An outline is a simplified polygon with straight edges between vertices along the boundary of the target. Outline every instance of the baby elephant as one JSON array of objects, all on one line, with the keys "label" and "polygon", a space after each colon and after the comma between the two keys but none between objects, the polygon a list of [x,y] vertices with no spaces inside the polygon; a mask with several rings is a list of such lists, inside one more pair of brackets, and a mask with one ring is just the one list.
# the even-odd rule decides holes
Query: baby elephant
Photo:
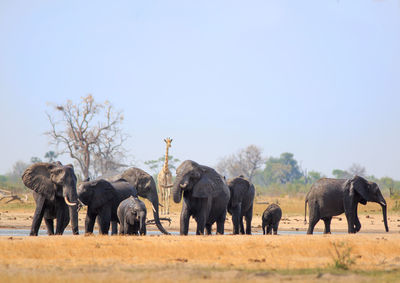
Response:
[{"label": "baby elephant", "polygon": [[146,235],[146,217],[147,211],[144,203],[136,197],[131,196],[120,203],[118,207],[117,213],[120,224],[120,228],[119,233],[121,235],[125,234],[130,235],[138,235],[140,232],[140,235]]},{"label": "baby elephant", "polygon": [[[270,204],[267,208],[263,213],[262,218],[262,224],[263,234],[272,234],[272,230],[273,230],[275,235],[277,234],[278,226],[282,215],[282,211],[280,207],[276,204]],[[267,229],[264,228],[266,227]]]}]

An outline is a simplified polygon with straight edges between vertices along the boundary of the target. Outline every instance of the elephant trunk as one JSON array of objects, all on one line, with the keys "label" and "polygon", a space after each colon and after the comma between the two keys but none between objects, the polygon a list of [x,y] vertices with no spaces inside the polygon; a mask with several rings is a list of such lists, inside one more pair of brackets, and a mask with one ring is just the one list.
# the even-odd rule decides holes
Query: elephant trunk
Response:
[{"label": "elephant trunk", "polygon": [[144,212],[140,212],[139,217],[140,224],[139,231],[140,235],[145,235],[146,233],[146,213],[143,211]]},{"label": "elephant trunk", "polygon": [[[181,201],[182,195],[182,188],[181,184],[182,178],[178,176],[177,177],[173,185],[172,191],[173,195],[173,199],[175,203],[179,203]],[[183,186],[186,188],[187,184],[186,186]]]},{"label": "elephant trunk", "polygon": [[387,220],[387,207],[386,202],[385,204],[381,204],[383,216],[383,219],[385,227],[386,232],[390,232],[389,231]]},{"label": "elephant trunk", "polygon": [[167,231],[165,229],[162,225],[159,218],[159,206],[158,197],[155,197],[151,200],[153,213],[155,223],[158,229],[164,234],[168,235],[171,234]]},{"label": "elephant trunk", "polygon": [[76,205],[74,206],[69,206],[70,221],[73,234],[76,235],[80,234],[79,233],[78,220],[78,206]]},{"label": "elephant trunk", "polygon": [[385,227],[386,232],[389,232],[389,230],[387,222],[387,205],[385,200],[379,189],[376,202],[380,204],[382,208],[383,219]]}]

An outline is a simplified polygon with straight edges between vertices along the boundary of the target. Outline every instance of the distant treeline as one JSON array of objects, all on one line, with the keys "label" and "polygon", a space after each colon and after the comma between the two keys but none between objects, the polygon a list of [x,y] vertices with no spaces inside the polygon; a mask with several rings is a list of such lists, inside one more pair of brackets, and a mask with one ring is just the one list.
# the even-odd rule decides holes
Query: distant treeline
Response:
[{"label": "distant treeline", "polygon": [[[235,176],[242,175],[250,179],[256,186],[257,194],[276,195],[283,195],[304,194],[308,192],[312,184],[317,180],[326,176],[320,172],[312,170],[310,171],[301,167],[295,158],[293,153],[286,152],[277,157],[262,158],[260,147],[251,145],[235,154],[222,158],[216,166],[217,171],[228,178]],[[340,169],[334,169],[332,172],[332,178],[347,179],[356,175],[361,176],[370,181],[376,182],[380,187],[382,192],[387,196],[398,197],[400,194],[400,182],[389,177],[376,178],[375,176],[367,174],[366,168],[358,164],[354,164],[346,170]]]},{"label": "distant treeline", "polygon": [[[243,175],[251,180],[256,186],[257,195],[303,195],[307,193],[314,182],[319,179],[326,176],[318,171],[303,169],[292,153],[285,152],[278,157],[263,158],[261,155],[261,149],[252,145],[234,154],[220,159],[219,163],[215,167],[218,172],[227,178]],[[396,198],[400,198],[400,181],[394,179],[389,177],[376,178],[375,176],[367,174],[365,167],[354,163],[348,170],[336,169],[332,170],[332,177],[346,179],[358,175],[363,177],[370,181],[376,182],[385,196],[390,196]],[[40,159],[32,157],[30,163],[26,163],[19,161],[14,164],[11,172],[4,175],[0,175],[0,187],[16,192],[21,192],[26,189],[23,184],[21,179],[21,175],[30,164],[40,161]],[[155,179],[164,162],[163,156],[158,159],[144,162],[150,169]],[[181,163],[179,159],[169,156],[169,166],[174,175],[175,168]],[[49,158],[45,161],[54,161]]]}]

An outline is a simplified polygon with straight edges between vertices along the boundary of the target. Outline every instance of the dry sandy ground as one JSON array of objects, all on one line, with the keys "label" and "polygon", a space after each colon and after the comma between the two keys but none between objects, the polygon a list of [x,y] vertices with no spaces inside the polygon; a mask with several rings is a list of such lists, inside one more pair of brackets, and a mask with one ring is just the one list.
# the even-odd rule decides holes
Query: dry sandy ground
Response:
[{"label": "dry sandy ground", "polygon": [[[361,206],[359,210],[362,232],[355,235],[339,234],[347,231],[347,223],[344,215],[334,218],[332,222],[332,235],[289,235],[267,236],[260,235],[244,236],[229,235],[232,230],[232,223],[229,215],[225,226],[227,236],[148,236],[144,237],[94,236],[11,237],[7,236],[0,237],[0,282],[68,282],[72,281],[97,282],[126,282],[138,280],[142,282],[262,282],[290,281],[295,282],[340,282],[344,281],[363,282],[400,282],[400,215],[388,211],[390,233],[385,233],[379,206],[372,204],[365,206]],[[0,203],[0,228],[29,229],[32,221],[33,206],[5,205]],[[297,200],[280,200],[283,213],[283,218],[278,229],[282,231],[304,231],[308,228],[304,223],[304,202]],[[179,231],[179,217],[180,205],[173,204],[170,216],[173,223],[163,222],[168,231]],[[257,204],[254,211],[253,232],[261,234],[261,215],[267,204]],[[341,263],[350,268],[348,272],[335,267],[335,263]],[[80,212],[80,224],[82,231],[85,214],[85,210]],[[316,231],[323,231],[323,222],[316,226]],[[196,222],[192,221],[190,228],[194,230]],[[149,230],[155,230],[155,226],[149,226]]]},{"label": "dry sandy ground", "polygon": [[[23,229],[30,229],[33,212],[24,212],[1,210],[0,208],[0,228]],[[361,233],[379,233],[384,232],[384,227],[382,217],[378,210],[371,212],[367,211],[367,212],[359,216],[361,224],[362,224]],[[309,224],[304,224],[304,215],[285,215],[284,213],[279,226],[279,230],[286,231],[306,231]],[[333,218],[331,225],[331,230],[333,233],[338,232],[340,233],[347,232],[347,222],[344,215],[341,215]],[[172,219],[171,224],[167,221],[163,222],[163,224],[167,230],[175,231],[179,231],[179,212],[174,212],[165,217]],[[389,212],[388,222],[390,233],[400,233],[400,216],[396,214],[390,214]],[[252,231],[255,233],[262,233],[261,222],[261,215],[256,214],[253,218],[252,225]],[[225,226],[226,233],[232,233],[232,225],[231,216],[228,215]],[[84,227],[85,211],[81,211],[79,215],[79,221],[80,229],[83,231]],[[324,226],[322,219],[315,228],[315,231],[323,232]],[[191,218],[190,227],[190,231],[195,232],[196,222]],[[148,230],[157,230],[154,225],[149,225]],[[46,229],[43,221],[42,223],[41,229]]]},{"label": "dry sandy ground", "polygon": [[[0,282],[64,282],[69,280],[90,282],[99,281],[125,282],[139,279],[142,282],[182,282],[189,281],[198,282],[202,281],[237,282],[285,281],[306,282],[351,280],[355,282],[393,282],[400,279],[400,235],[392,234],[367,234],[363,235],[335,235],[235,236],[231,235],[217,236],[149,236],[145,237],[107,236],[0,237]],[[339,260],[349,267],[351,271],[339,272],[334,266]]]}]

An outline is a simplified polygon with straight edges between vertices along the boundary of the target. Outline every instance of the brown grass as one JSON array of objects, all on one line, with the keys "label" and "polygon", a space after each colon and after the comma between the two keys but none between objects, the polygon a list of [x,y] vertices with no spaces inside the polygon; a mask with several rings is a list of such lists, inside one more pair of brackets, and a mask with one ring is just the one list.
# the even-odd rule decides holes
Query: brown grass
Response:
[{"label": "brown grass", "polygon": [[[396,270],[400,268],[400,235],[375,234],[373,235],[323,235],[263,236],[163,236],[131,237],[116,236],[112,237],[102,236],[94,236],[88,237],[80,236],[26,237],[0,237],[0,279],[10,275],[9,280],[53,281],[57,279],[70,279],[75,276],[79,280],[89,279],[89,274],[94,274],[96,278],[107,278],[116,273],[127,275],[131,272],[140,274],[143,278],[158,279],[154,275],[161,271],[159,275],[167,282],[169,278],[168,271],[188,270],[192,272],[208,274],[210,270],[218,271],[214,275],[227,271],[239,271],[254,274],[261,271],[319,269],[333,269],[337,258],[336,246],[340,254],[345,254],[347,247],[351,250],[349,255],[355,262],[348,267],[352,270]],[[173,271],[169,276],[175,276]]]},{"label": "brown grass", "polygon": [[[399,214],[389,210],[389,220],[390,234],[325,235],[257,236],[185,236],[108,237],[98,236],[86,237],[82,236],[22,237],[0,237],[0,282],[69,282],[74,281],[95,282],[127,282],[131,281],[152,282],[268,282],[284,281],[299,282],[338,281],[367,282],[392,282],[400,280],[400,219]],[[304,200],[300,198],[276,197],[263,197],[255,202],[279,203],[283,211],[283,217],[278,230],[305,230],[308,226],[303,224],[304,214]],[[3,201],[0,205],[0,227],[30,228],[34,207],[33,203],[22,205],[17,203],[5,205]],[[360,220],[363,226],[361,232],[384,232],[379,204],[369,204],[359,207]],[[268,203],[256,203],[254,209],[253,232],[261,232],[261,215]],[[171,231],[178,231],[181,204],[172,204],[170,217],[173,221],[170,227],[165,223],[166,228]],[[332,231],[347,231],[347,226],[344,215],[332,219]],[[351,271],[338,270],[335,266],[340,258]],[[231,232],[232,223],[229,215],[225,226],[227,234]],[[85,216],[85,209],[79,213],[81,230]],[[323,227],[322,220],[316,227],[316,231],[322,231]],[[191,232],[195,227],[195,222],[191,220]],[[150,226],[148,230],[154,230],[155,226]],[[388,200],[389,208],[393,204]]]}]

